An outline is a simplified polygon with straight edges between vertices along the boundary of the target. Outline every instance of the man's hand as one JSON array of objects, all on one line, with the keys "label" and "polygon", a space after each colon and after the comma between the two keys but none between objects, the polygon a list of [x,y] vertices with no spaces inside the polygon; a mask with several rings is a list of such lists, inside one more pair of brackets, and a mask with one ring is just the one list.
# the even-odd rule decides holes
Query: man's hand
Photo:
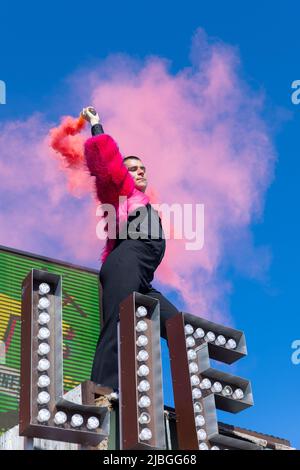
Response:
[{"label": "man's hand", "polygon": [[90,122],[91,126],[95,125],[100,123],[100,118],[97,112],[93,107],[89,106],[90,107],[83,108],[83,110],[81,112],[81,116],[89,122]]}]

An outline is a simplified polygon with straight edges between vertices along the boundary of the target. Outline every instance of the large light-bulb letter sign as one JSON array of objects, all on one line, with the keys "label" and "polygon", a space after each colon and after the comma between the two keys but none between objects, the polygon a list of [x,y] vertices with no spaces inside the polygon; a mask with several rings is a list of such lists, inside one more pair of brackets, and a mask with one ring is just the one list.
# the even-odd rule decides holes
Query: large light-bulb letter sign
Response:
[{"label": "large light-bulb letter sign", "polygon": [[223,435],[219,433],[216,409],[236,413],[253,405],[251,385],[248,380],[212,368],[210,364],[210,358],[229,364],[233,363],[247,354],[244,334],[240,331],[214,323],[202,318],[185,313],[181,313],[167,320],[166,324],[170,354],[179,447],[181,449],[192,449],[206,450],[211,449],[238,448],[247,449],[254,446],[244,441]]},{"label": "large light-bulb letter sign", "polygon": [[[62,283],[61,276],[45,271],[32,269],[23,282],[22,287],[21,372],[20,417],[20,435],[92,445],[96,445],[109,435],[109,411],[107,407],[94,406],[93,395],[106,394],[97,385],[89,382],[85,399],[80,402],[69,401],[63,393]],[[175,405],[177,435],[179,449],[201,450],[230,448],[253,449],[254,445],[244,440],[236,439],[219,432],[216,409],[236,413],[253,405],[251,385],[248,380],[214,369],[210,364],[210,358],[230,364],[247,355],[245,339],[243,332],[185,313],[179,313],[166,321]],[[163,397],[160,332],[160,312],[159,301],[153,297],[134,292],[120,303],[120,313],[118,325],[119,363],[119,378],[120,446],[122,450],[135,449],[166,449],[166,426]]]},{"label": "large light-bulb letter sign", "polygon": [[119,352],[120,419],[120,428],[121,434],[120,438],[121,450],[136,449],[145,450],[166,448],[164,418],[164,407],[162,385],[161,347],[160,340],[160,316],[159,301],[149,296],[135,292],[120,303],[120,320],[118,326]]},{"label": "large light-bulb letter sign", "polygon": [[78,443],[89,445],[97,445],[109,434],[109,412],[106,407],[91,406],[72,402],[63,397],[63,346],[62,323],[62,285],[61,276],[45,271],[33,269],[22,283],[22,314],[21,345],[21,385],[19,415],[20,435]]}]

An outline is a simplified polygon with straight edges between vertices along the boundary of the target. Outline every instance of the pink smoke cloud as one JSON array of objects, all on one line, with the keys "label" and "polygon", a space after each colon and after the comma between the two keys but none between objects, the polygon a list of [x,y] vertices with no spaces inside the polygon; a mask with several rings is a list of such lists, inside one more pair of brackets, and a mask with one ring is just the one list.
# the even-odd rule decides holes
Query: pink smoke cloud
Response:
[{"label": "pink smoke cloud", "polygon": [[[79,96],[86,96],[86,87],[92,92],[86,105],[93,105],[100,113],[105,131],[115,138],[123,154],[135,154],[141,156],[146,164],[151,188],[160,203],[183,203],[205,204],[205,241],[203,249],[198,251],[187,251],[183,240],[168,240],[165,258],[157,271],[156,277],[166,291],[176,290],[181,296],[181,309],[222,322],[229,315],[227,301],[233,285],[219,274],[221,265],[231,263],[244,275],[261,278],[268,267],[270,256],[267,248],[254,246],[251,235],[251,224],[262,217],[265,193],[272,179],[276,157],[266,125],[260,116],[263,105],[263,96],[252,91],[240,77],[240,65],[237,50],[220,43],[210,44],[203,30],[198,30],[194,37],[190,55],[191,65],[175,74],[170,72],[170,62],[156,56],[139,61],[124,55],[110,56],[96,68],[77,73],[71,81],[77,101]],[[78,263],[96,266],[103,243],[96,238],[95,203],[91,197],[92,180],[86,173],[65,168],[49,146],[47,135],[53,124],[43,122],[41,115],[35,115],[23,123],[8,123],[2,129],[0,141],[1,157],[1,175],[4,185],[1,189],[1,198],[6,202],[0,213],[0,243]],[[238,250],[242,252],[243,264],[239,263]]]},{"label": "pink smoke cloud", "polygon": [[97,254],[97,240],[93,241],[94,225],[94,204],[89,197],[83,197],[91,192],[91,179],[87,174],[71,171],[63,167],[62,162],[52,156],[46,137],[49,131],[49,123],[44,123],[41,115],[37,114],[24,121],[9,122],[1,127],[0,146],[1,151],[0,170],[1,177],[0,242],[3,245],[70,261],[84,263],[87,259],[88,251],[94,249]]}]

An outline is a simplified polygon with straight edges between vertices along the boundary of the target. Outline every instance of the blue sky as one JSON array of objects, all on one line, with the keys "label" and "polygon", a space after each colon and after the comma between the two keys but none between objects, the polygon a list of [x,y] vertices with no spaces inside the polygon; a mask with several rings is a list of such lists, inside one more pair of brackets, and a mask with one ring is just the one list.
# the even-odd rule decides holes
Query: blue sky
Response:
[{"label": "blue sky", "polygon": [[[50,119],[57,121],[62,92],[66,87],[66,79],[78,69],[91,65],[115,52],[123,52],[137,58],[143,58],[150,54],[169,58],[173,73],[189,64],[188,57],[192,35],[199,26],[209,35],[238,48],[241,61],[241,74],[253,89],[263,90],[266,96],[264,115],[272,134],[278,156],[274,181],[268,191],[262,220],[252,227],[254,245],[268,246],[272,255],[271,267],[262,280],[249,279],[225,264],[222,268],[235,287],[230,299],[231,313],[237,328],[244,330],[247,338],[249,356],[236,365],[234,373],[252,379],[255,407],[235,416],[219,413],[220,420],[289,439],[295,447],[300,447],[299,423],[300,419],[299,393],[300,385],[300,365],[291,364],[292,342],[300,337],[299,306],[299,224],[298,220],[299,182],[299,147],[300,107],[291,103],[291,82],[300,78],[298,54],[300,49],[299,22],[300,4],[294,1],[272,3],[254,0],[250,2],[218,1],[211,3],[199,1],[176,2],[166,1],[90,2],[86,3],[60,2],[55,0],[47,4],[30,1],[17,4],[7,2],[1,5],[0,42],[1,46],[0,77],[7,84],[7,104],[0,107],[0,120],[13,119],[24,119],[36,111],[42,111]],[[165,360],[165,380],[166,402],[172,403],[167,367]]]}]

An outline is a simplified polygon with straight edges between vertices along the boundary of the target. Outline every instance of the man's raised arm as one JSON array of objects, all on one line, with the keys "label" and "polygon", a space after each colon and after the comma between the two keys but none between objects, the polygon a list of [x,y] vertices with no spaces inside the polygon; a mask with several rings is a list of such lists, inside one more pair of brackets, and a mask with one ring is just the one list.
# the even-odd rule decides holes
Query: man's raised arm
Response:
[{"label": "man's raised arm", "polygon": [[110,203],[117,204],[119,196],[131,196],[135,186],[134,180],[123,161],[123,158],[116,143],[113,138],[105,134],[98,115],[93,107],[83,108],[82,115],[86,120],[90,122],[91,126],[92,137],[86,140],[84,149],[87,166],[92,176],[96,176],[96,182],[97,196],[102,203]]}]

